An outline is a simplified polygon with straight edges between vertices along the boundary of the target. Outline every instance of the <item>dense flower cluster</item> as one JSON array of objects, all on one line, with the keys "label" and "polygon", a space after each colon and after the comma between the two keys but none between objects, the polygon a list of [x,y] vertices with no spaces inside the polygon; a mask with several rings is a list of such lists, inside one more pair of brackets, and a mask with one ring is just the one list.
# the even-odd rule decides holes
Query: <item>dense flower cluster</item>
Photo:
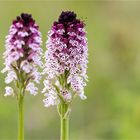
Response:
[{"label": "dense flower cluster", "polygon": [[[40,79],[40,74],[37,66],[41,67],[42,66],[41,57],[42,53],[42,49],[40,47],[42,43],[41,36],[41,34],[38,29],[39,28],[37,24],[35,22],[30,14],[26,14],[22,13],[21,16],[18,16],[11,26],[9,31],[9,35],[7,36],[6,37],[6,50],[3,55],[4,55],[5,63],[5,67],[2,71],[4,74],[4,72],[8,72],[5,81],[8,84],[12,82],[12,81],[16,81],[18,83],[24,83],[25,90],[29,91],[31,94],[35,95],[37,92],[37,88],[31,80],[36,81],[34,82],[38,83]],[[8,86],[5,88],[6,92],[5,96],[12,95],[14,92],[12,88]]]},{"label": "dense flower cluster", "polygon": [[47,49],[45,56],[46,62],[44,73],[48,73],[45,81],[44,82],[45,87],[42,92],[45,93],[46,99],[44,99],[45,106],[47,107],[52,105],[56,105],[62,100],[67,103],[72,101],[73,96],[75,95],[79,95],[81,99],[86,99],[86,96],[84,94],[84,86],[86,85],[85,81],[87,80],[86,69],[87,71],[88,53],[87,42],[86,33],[84,27],[84,23],[80,20],[76,18],[76,14],[73,12],[68,11],[66,12],[62,12],[58,20],[58,22],[54,22],[52,28],[48,33],[48,39],[46,43]]}]

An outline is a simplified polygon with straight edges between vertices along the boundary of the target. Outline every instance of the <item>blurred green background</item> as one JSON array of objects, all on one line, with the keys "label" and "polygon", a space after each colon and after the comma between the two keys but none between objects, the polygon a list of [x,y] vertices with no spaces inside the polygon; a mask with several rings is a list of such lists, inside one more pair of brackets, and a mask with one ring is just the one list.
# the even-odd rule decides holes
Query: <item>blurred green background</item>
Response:
[{"label": "blurred green background", "polygon": [[[0,0],[0,69],[4,68],[2,54],[5,49],[4,45],[5,37],[8,33],[8,31],[13,19],[22,12],[26,12],[31,13],[39,26],[43,36],[43,49],[45,50],[46,35],[52,24],[58,17],[62,10],[71,10],[76,12],[79,18],[83,19],[86,24],[87,35],[89,47],[89,58],[88,71],[89,81],[85,91],[88,98],[86,101],[82,101],[78,98],[74,101],[70,118],[70,140],[136,140],[140,139],[140,1],[130,0],[112,0],[104,1],[106,0],[74,1],[70,0],[56,1],[22,0]],[[36,97],[27,94],[25,98],[25,140],[59,140],[59,117],[55,107],[45,108],[42,103],[43,95],[39,93]],[[5,88],[4,79],[5,75],[0,74],[0,90],[1,88],[0,97],[0,140],[14,140],[17,136],[17,103],[15,97],[4,97],[4,86]],[[44,85],[40,85],[40,92],[43,86]]]}]

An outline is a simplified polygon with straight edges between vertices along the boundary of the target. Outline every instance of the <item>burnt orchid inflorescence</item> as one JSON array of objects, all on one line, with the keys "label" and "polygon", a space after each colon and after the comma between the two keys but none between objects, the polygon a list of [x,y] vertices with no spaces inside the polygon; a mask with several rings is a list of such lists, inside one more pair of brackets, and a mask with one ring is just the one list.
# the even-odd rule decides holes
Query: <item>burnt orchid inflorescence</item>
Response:
[{"label": "burnt orchid inflorescence", "polygon": [[[38,70],[38,66],[40,67],[42,66],[41,57],[42,53],[42,49],[40,47],[42,43],[41,38],[41,34],[38,29],[39,28],[37,24],[35,22],[30,14],[28,14],[22,13],[21,15],[16,18],[10,28],[8,37],[7,35],[6,38],[6,51],[4,52],[5,66],[5,67],[2,72],[7,72],[7,76],[5,80],[6,83],[8,84],[14,81],[16,85],[16,87],[22,89],[23,95],[25,91],[29,91],[31,94],[36,95],[37,93],[37,88],[34,84],[34,82],[39,83],[40,79],[40,74]],[[14,90],[10,87],[8,86],[5,88],[6,90],[5,96],[12,95],[16,94],[18,97],[18,95],[15,90]]]},{"label": "burnt orchid inflorescence", "polygon": [[57,105],[59,116],[60,114],[61,126],[61,130],[60,139],[63,140],[68,140],[69,138],[69,117],[71,109],[71,105],[74,97],[77,95],[82,99],[86,99],[86,96],[84,94],[84,87],[86,86],[87,76],[86,72],[87,68],[88,58],[88,53],[86,33],[84,28],[85,24],[80,20],[76,18],[76,14],[75,13],[70,11],[65,11],[67,12],[62,12],[57,22],[54,22],[51,29],[48,33],[48,39],[46,43],[47,50],[45,55],[46,63],[44,71],[44,74],[46,74],[46,78],[44,81],[44,88],[42,92],[43,92],[46,97],[43,101],[46,107],[52,106],[53,105]]},{"label": "burnt orchid inflorescence", "polygon": [[81,99],[86,99],[86,96],[84,94],[84,88],[86,84],[85,82],[87,79],[87,74],[86,74],[88,58],[88,53],[86,33],[84,28],[85,24],[80,20],[76,18],[76,14],[75,13],[70,11],[65,11],[67,12],[62,12],[57,22],[54,22],[51,29],[48,33],[48,39],[46,44],[47,50],[45,55],[46,61],[46,65],[44,71],[47,75],[46,80],[44,80],[44,83],[45,87],[42,92],[45,93],[46,99],[44,99],[45,106],[47,107],[53,105],[58,105],[62,102],[68,104],[72,102],[74,96],[76,95],[80,96]]},{"label": "burnt orchid inflorescence", "polygon": [[29,91],[31,95],[35,95],[38,93],[38,89],[35,85],[35,83],[39,83],[40,82],[41,74],[39,71],[39,67],[42,67],[42,63],[41,58],[42,54],[42,50],[40,47],[42,43],[41,38],[41,33],[39,32],[39,28],[37,24],[35,22],[30,14],[28,14],[22,13],[21,15],[16,18],[10,28],[9,33],[9,34],[6,38],[6,50],[4,53],[5,64],[5,68],[1,71],[4,72],[2,73],[7,72],[7,76],[5,79],[6,84],[9,84],[13,82],[15,83],[15,89],[10,86],[6,86],[5,90],[6,90],[5,96],[14,95],[16,95],[18,103],[18,112],[19,116],[18,123],[19,124],[18,131],[18,140],[24,140],[24,114],[23,107],[25,91]]}]

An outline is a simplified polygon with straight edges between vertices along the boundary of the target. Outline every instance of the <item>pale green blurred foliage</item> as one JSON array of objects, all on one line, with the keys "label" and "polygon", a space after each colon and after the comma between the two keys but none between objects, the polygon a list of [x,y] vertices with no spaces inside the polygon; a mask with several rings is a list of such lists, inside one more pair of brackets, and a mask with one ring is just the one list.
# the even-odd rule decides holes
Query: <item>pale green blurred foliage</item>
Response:
[{"label": "pale green blurred foliage", "polygon": [[[4,51],[4,45],[5,37],[8,33],[9,27],[13,19],[22,12],[27,12],[32,14],[38,24],[43,35],[43,49],[45,50],[46,33],[51,27],[53,21],[57,19],[62,10],[72,10],[76,12],[79,18],[83,19],[86,24],[87,35],[89,47],[89,60],[88,71],[89,81],[85,91],[88,98],[85,102],[77,98],[73,103],[70,124],[70,140],[87,140],[100,139],[104,140],[113,139],[125,140],[130,139],[136,140],[140,139],[140,59],[140,1],[130,0],[107,1],[99,0],[82,1],[78,0],[72,1],[50,1],[28,0],[22,1],[14,0],[8,1],[1,0],[0,5],[0,69],[4,68],[2,54]],[[48,108],[44,108],[42,101],[43,95],[40,93],[34,97],[28,94],[25,96],[25,140],[31,140],[33,139],[40,140],[46,139],[51,140],[59,140],[59,117],[55,107]],[[16,139],[17,131],[17,103],[15,97],[4,97],[4,86],[5,88],[4,79],[5,75],[0,74],[0,90],[1,88],[0,97],[0,140],[8,140]],[[43,86],[41,82],[40,91]]]}]

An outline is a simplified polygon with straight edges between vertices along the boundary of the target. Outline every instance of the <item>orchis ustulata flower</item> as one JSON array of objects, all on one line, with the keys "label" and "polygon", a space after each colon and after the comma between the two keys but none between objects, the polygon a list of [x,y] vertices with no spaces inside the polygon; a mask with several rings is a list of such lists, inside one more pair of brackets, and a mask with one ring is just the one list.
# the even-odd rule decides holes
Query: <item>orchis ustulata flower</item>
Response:
[{"label": "orchis ustulata flower", "polygon": [[[22,86],[23,90],[25,91],[29,91],[31,94],[36,95],[37,93],[37,87],[35,87],[34,82],[39,83],[40,79],[40,74],[38,70],[38,66],[40,67],[42,66],[41,57],[42,53],[42,49],[40,47],[42,43],[41,38],[41,34],[38,29],[38,26],[33,19],[31,15],[22,13],[20,17],[19,15],[16,20],[14,20],[12,25],[11,26],[9,31],[9,35],[6,38],[6,51],[4,52],[5,66],[5,67],[2,72],[8,72],[5,81],[8,84],[12,82],[13,81],[15,82],[17,87]],[[10,95],[14,93],[12,89],[8,87],[8,91],[6,87],[6,96]],[[23,85],[20,84],[22,83]]]},{"label": "orchis ustulata flower", "polygon": [[44,80],[44,83],[45,87],[43,90],[43,92],[47,98],[44,101],[46,107],[50,106],[51,105],[58,105],[62,100],[67,103],[71,102],[73,98],[74,95],[78,95],[82,99],[86,99],[86,96],[84,94],[84,88],[86,84],[85,81],[87,80],[87,76],[86,74],[88,53],[86,33],[84,28],[85,24],[80,20],[76,18],[76,14],[73,12],[68,11],[66,12],[62,12],[58,20],[58,22],[54,22],[52,28],[48,33],[48,39],[46,44],[47,48],[46,55],[46,65],[44,71],[47,75],[46,80]]},{"label": "orchis ustulata flower", "polygon": [[7,76],[5,79],[6,84],[11,84],[9,83],[14,82],[16,88],[14,89],[8,86],[4,89],[6,90],[5,96],[16,95],[18,101],[19,113],[19,125],[18,138],[19,140],[23,140],[24,138],[24,129],[23,116],[24,118],[23,111],[23,104],[25,91],[29,91],[31,95],[36,95],[38,89],[35,85],[35,83],[39,83],[41,76],[40,72],[39,71],[39,67],[42,67],[41,57],[42,55],[42,50],[40,47],[42,43],[41,38],[41,33],[39,32],[39,28],[37,24],[35,22],[30,14],[26,14],[22,13],[20,17],[19,15],[16,20],[14,20],[12,25],[11,26],[9,32],[9,34],[6,38],[6,50],[4,53],[5,64],[5,68],[1,71],[4,72],[2,73],[7,72]]},{"label": "orchis ustulata flower", "polygon": [[78,95],[82,100],[86,99],[86,96],[84,94],[84,87],[86,86],[87,74],[86,74],[88,58],[88,53],[87,42],[86,33],[84,28],[85,24],[80,20],[76,18],[76,14],[73,12],[68,11],[66,12],[62,12],[57,22],[54,22],[51,29],[48,33],[48,39],[46,44],[47,48],[46,55],[45,53],[46,63],[44,71],[44,72],[47,76],[46,75],[46,80],[44,80],[44,86],[45,86],[42,92],[43,92],[46,97],[43,101],[44,101],[45,106],[48,107],[53,105],[57,105],[58,107],[58,112],[61,118],[61,140],[68,140],[68,120],[70,112],[71,104],[75,95]]}]

